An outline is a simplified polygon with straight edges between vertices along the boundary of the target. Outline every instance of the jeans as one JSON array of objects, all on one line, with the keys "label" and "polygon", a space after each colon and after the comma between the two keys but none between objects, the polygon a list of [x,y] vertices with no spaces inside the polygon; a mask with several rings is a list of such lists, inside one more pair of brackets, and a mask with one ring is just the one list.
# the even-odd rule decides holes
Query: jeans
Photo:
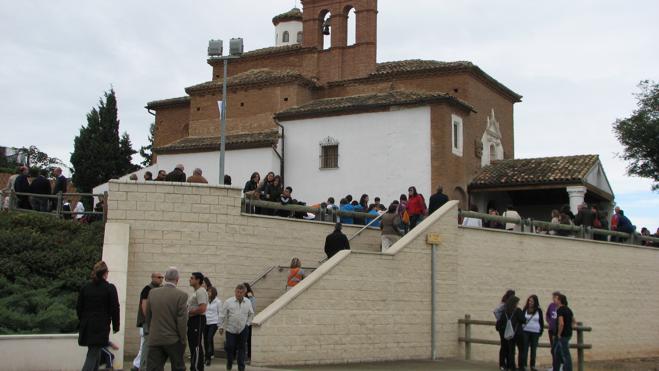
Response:
[{"label": "jeans", "polygon": [[204,339],[205,357],[206,361],[210,361],[214,354],[214,337],[216,333],[218,328],[218,324],[207,324],[205,328],[204,335]]},{"label": "jeans", "polygon": [[514,338],[509,340],[503,339],[503,343],[504,341],[506,345],[506,369],[514,370],[515,368],[515,348],[518,343],[518,339],[519,338],[515,337]]},{"label": "jeans", "polygon": [[81,371],[98,371],[100,363],[101,355],[101,346],[88,346],[88,351]]},{"label": "jeans", "polygon": [[502,368],[508,368],[507,364],[508,344],[504,337],[504,333],[505,332],[501,331],[499,333],[500,337],[500,341],[499,360],[499,367]]},{"label": "jeans", "polygon": [[536,355],[540,334],[538,333],[529,332],[523,331],[523,345],[521,361],[518,368],[524,368],[527,366],[529,350],[530,348],[530,367],[535,369],[536,363]]},{"label": "jeans", "polygon": [[188,331],[187,329],[188,344],[190,351],[191,360],[190,371],[204,371],[204,348],[202,340],[205,327],[205,315],[199,315],[197,316],[189,317],[188,322]]},{"label": "jeans", "polygon": [[227,370],[231,370],[233,364],[234,358],[237,354],[237,362],[239,371],[245,371],[245,350],[247,338],[248,338],[249,329],[247,326],[238,334],[231,333],[226,331],[225,349],[227,357]]},{"label": "jeans", "polygon": [[550,330],[548,330],[548,334],[550,343],[550,351],[552,359],[552,366],[554,363],[555,357],[554,353],[555,343],[555,335],[554,331]]},{"label": "jeans", "polygon": [[[145,333],[143,326],[140,329],[140,335],[141,339],[140,346],[138,353],[132,363],[133,367],[137,368],[141,370],[147,370],[147,365],[146,367],[148,356],[148,335],[149,334]],[[142,325],[146,327],[146,324]]]},{"label": "jeans", "polygon": [[557,337],[555,340],[555,348],[554,350],[555,354],[553,364],[553,370],[560,370],[561,363],[563,366],[563,371],[572,371],[572,363],[571,356],[569,348],[570,337]]},{"label": "jeans", "polygon": [[423,215],[417,214],[413,215],[410,215],[410,225],[409,229],[411,230],[418,224],[423,220]]}]

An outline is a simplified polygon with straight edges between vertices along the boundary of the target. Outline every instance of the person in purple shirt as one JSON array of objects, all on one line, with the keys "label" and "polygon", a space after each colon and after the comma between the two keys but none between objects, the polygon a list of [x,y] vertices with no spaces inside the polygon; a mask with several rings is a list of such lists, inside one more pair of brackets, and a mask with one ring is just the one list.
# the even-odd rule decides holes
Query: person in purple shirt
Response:
[{"label": "person in purple shirt", "polygon": [[550,342],[550,349],[553,362],[554,356],[554,339],[556,334],[557,326],[557,310],[559,306],[559,298],[561,294],[558,290],[552,293],[552,300],[547,309],[545,313],[547,326],[548,326],[548,334]]}]

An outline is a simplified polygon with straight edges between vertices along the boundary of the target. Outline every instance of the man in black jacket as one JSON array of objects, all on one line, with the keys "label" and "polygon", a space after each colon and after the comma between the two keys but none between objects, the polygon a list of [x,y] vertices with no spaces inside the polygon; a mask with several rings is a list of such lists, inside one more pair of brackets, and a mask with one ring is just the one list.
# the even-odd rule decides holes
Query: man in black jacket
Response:
[{"label": "man in black jacket", "polygon": [[185,182],[187,181],[187,177],[185,173],[184,172],[184,167],[182,164],[178,164],[172,172],[171,172],[165,177],[165,181],[176,182]]},{"label": "man in black jacket", "polygon": [[[46,178],[47,174],[47,170],[41,170],[39,175],[34,179],[30,185],[30,193],[36,194],[47,195],[51,195],[51,186],[50,181]],[[43,212],[49,212],[49,198],[43,197],[32,196],[31,203],[33,210]]]},{"label": "man in black jacket", "polygon": [[[15,192],[20,193],[30,193],[30,184],[28,178],[29,169],[25,166],[20,167],[20,175],[16,179],[14,183],[14,188]],[[25,195],[16,195],[18,208],[25,209],[31,209],[29,198],[29,196]]]},{"label": "man in black jacket", "polygon": [[350,250],[350,246],[349,241],[346,235],[341,232],[342,227],[342,223],[336,223],[334,231],[326,237],[325,245],[324,249],[328,259],[329,259],[338,252],[342,250]]},{"label": "man in black jacket", "polygon": [[[57,195],[59,193],[67,193],[67,178],[62,174],[62,170],[59,166],[53,170],[53,174],[56,180],[55,185],[52,192],[53,195]],[[56,200],[51,201],[51,210],[56,210],[58,206]]]},{"label": "man in black jacket", "polygon": [[595,215],[591,210],[586,203],[582,203],[584,204],[579,205],[578,212],[574,220],[574,224],[578,226],[591,227],[593,226]]},{"label": "man in black jacket", "polygon": [[430,197],[428,211],[429,215],[431,214],[442,206],[447,202],[449,201],[449,199],[447,195],[443,194],[443,188],[440,184],[437,189],[437,193],[436,193]]}]

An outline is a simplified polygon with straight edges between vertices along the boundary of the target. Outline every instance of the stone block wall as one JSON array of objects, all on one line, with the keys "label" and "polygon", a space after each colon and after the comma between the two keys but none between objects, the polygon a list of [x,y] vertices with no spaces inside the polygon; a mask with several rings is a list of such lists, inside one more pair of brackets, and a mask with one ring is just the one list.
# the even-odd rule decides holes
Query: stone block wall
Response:
[{"label": "stone block wall", "polygon": [[[236,284],[254,279],[267,268],[274,265],[288,265],[292,257],[299,257],[305,266],[316,267],[325,256],[323,249],[325,237],[333,230],[333,224],[273,217],[246,215],[241,214],[241,189],[200,184],[157,182],[111,181],[108,204],[108,222],[114,224],[128,224],[130,228],[127,275],[126,306],[122,310],[121,320],[126,323],[125,349],[128,356],[136,354],[139,344],[139,335],[135,325],[139,295],[143,287],[150,282],[150,274],[155,271],[162,272],[170,266],[176,266],[181,273],[179,288],[192,292],[188,285],[188,277],[191,272],[200,271],[209,276],[214,286],[218,287],[222,300],[232,295]],[[352,249],[366,251],[379,251],[380,241],[378,230],[369,229],[351,242]],[[345,226],[344,231],[349,237],[357,232],[361,227]]]},{"label": "stone block wall", "polygon": [[[424,243],[428,232],[439,233],[442,240],[437,252],[437,353],[439,357],[464,357],[464,346],[457,341],[464,331],[457,321],[469,313],[473,319],[493,320],[492,311],[507,288],[515,288],[523,303],[530,294],[538,294],[544,311],[553,290],[560,290],[566,294],[577,320],[593,327],[593,333],[585,333],[585,342],[593,345],[593,349],[586,352],[586,360],[614,359],[659,355],[659,323],[656,319],[659,289],[655,283],[659,277],[659,250],[559,237],[534,235],[482,229],[467,229],[456,226],[457,202],[451,201],[384,254],[350,252],[329,261],[296,287],[285,294],[254,319],[253,360],[254,365],[282,365],[355,362],[398,359],[429,359],[431,355],[431,267],[430,248]],[[472,358],[494,362],[498,359],[498,346],[473,345]],[[493,327],[473,326],[472,337],[499,340]],[[547,349],[539,349],[539,361],[548,365],[550,356]]]}]

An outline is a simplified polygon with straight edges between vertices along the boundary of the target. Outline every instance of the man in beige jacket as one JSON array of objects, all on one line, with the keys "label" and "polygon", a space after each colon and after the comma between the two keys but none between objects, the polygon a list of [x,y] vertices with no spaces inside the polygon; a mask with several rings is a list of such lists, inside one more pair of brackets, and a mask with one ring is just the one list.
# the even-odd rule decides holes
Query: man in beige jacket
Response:
[{"label": "man in beige jacket", "polygon": [[176,288],[179,278],[179,271],[171,266],[165,273],[165,284],[161,287],[152,289],[149,294],[146,311],[146,321],[149,339],[149,347],[147,365],[147,371],[161,371],[169,358],[172,371],[185,370],[184,354],[186,343],[188,314],[187,305],[188,295],[183,291]]}]

